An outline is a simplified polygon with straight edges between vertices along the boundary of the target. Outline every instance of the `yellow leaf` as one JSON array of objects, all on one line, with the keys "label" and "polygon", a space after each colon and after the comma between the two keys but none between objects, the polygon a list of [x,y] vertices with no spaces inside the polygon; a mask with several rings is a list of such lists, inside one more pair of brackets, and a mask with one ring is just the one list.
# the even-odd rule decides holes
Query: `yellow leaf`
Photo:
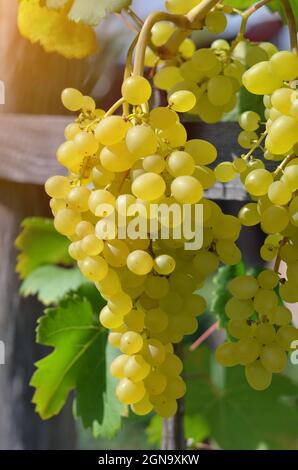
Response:
[{"label": "yellow leaf", "polygon": [[21,0],[18,13],[18,27],[21,34],[32,42],[41,44],[46,52],[57,52],[67,58],[81,59],[96,52],[97,48],[96,34],[93,28],[87,25],[80,23],[75,23],[68,18],[69,7],[69,3],[63,8],[59,10],[51,10],[40,4],[40,0]]}]

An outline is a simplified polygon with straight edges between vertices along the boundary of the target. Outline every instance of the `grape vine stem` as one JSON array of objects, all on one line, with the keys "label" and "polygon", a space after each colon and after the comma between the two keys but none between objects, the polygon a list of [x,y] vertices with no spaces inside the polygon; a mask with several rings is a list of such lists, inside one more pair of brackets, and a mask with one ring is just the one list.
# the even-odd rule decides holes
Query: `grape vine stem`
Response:
[{"label": "grape vine stem", "polygon": [[141,30],[136,48],[136,55],[134,65],[134,75],[143,75],[144,71],[144,61],[146,48],[150,40],[151,30],[155,23],[162,21],[170,21],[177,25],[181,30],[181,35],[175,38],[175,47],[181,43],[185,37],[185,33],[187,36],[192,29],[199,29],[202,27],[204,19],[210,10],[220,2],[220,0],[203,0],[186,15],[177,15],[164,12],[155,12],[148,16]]},{"label": "grape vine stem", "polygon": [[281,0],[285,14],[285,15],[287,19],[290,37],[290,41],[292,50],[297,53],[298,52],[297,35],[296,23],[294,14],[290,3],[289,0]]}]

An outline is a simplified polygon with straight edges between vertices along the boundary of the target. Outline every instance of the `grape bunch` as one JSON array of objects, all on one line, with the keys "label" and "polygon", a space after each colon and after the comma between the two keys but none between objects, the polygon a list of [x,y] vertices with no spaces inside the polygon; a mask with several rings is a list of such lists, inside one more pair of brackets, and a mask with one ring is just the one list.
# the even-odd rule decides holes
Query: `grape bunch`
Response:
[{"label": "grape bunch", "polygon": [[[129,115],[106,114],[96,108],[92,100],[83,96],[78,90],[67,89],[62,92],[62,101],[68,110],[80,112],[78,118],[65,129],[66,140],[57,151],[57,159],[69,172],[68,176],[53,176],[45,183],[46,192],[50,196],[55,228],[70,239],[69,252],[86,278],[94,283],[107,303],[99,315],[100,323],[110,331],[109,342],[122,353],[111,364],[111,374],[119,380],[116,393],[121,402],[130,406],[136,414],[143,415],[154,409],[159,415],[166,417],[174,415],[177,409],[177,400],[185,394],[185,384],[181,376],[182,362],[175,354],[173,345],[181,342],[183,336],[194,333],[198,326],[197,317],[205,311],[206,305],[204,298],[194,293],[209,275],[216,271],[220,261],[235,265],[242,257],[236,243],[242,226],[237,217],[223,214],[217,203],[204,199],[203,190],[214,185],[215,177],[209,165],[217,159],[217,149],[209,142],[199,139],[187,140],[187,133],[179,118],[178,112],[185,112],[194,106],[195,96],[187,90],[180,90],[170,96],[168,106],[154,108],[149,112],[147,106],[152,90],[149,82],[141,76],[132,76],[122,83],[123,100],[133,109]],[[185,250],[185,237],[178,239],[170,235],[168,239],[162,239],[159,235],[164,224],[170,229],[183,223],[182,219],[158,220],[157,233],[153,241],[149,236],[149,222],[154,216],[149,209],[157,201],[167,206],[189,204],[194,208],[197,203],[203,204],[203,248],[195,250]],[[121,223],[127,225],[135,213],[141,214],[146,224],[146,236],[142,238],[119,237]],[[118,223],[111,227],[111,216],[115,217]]]}]

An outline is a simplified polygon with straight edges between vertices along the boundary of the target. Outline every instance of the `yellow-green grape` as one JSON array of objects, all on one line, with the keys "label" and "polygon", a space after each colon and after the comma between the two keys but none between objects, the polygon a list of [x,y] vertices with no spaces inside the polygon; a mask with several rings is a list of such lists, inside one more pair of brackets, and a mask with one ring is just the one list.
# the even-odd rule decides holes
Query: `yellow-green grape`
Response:
[{"label": "yellow-green grape", "polygon": [[166,353],[164,345],[158,340],[154,338],[150,338],[144,343],[144,347],[142,351],[143,356],[146,361],[147,362],[153,366],[159,366],[165,362],[166,357]]},{"label": "yellow-green grape", "polygon": [[281,297],[285,302],[292,303],[296,303],[298,300],[298,294],[296,284],[297,283],[292,280],[288,280],[290,281],[286,282],[280,286],[279,293]]},{"label": "yellow-green grape", "polygon": [[183,310],[189,314],[196,316],[202,315],[205,311],[207,307],[207,305],[205,299],[201,296],[197,294],[189,294],[183,298]]},{"label": "yellow-green grape", "polygon": [[261,315],[266,315],[266,313],[270,313],[278,304],[278,298],[274,291],[273,290],[260,288],[256,294],[255,293],[254,302],[254,307],[257,312]]},{"label": "yellow-green grape", "polygon": [[96,103],[94,99],[92,97],[88,96],[83,96],[83,100],[82,107],[83,112],[94,112],[96,108]]},{"label": "yellow-green grape", "polygon": [[228,285],[228,289],[233,296],[241,300],[251,299],[255,295],[259,288],[257,280],[252,276],[247,275],[243,275],[237,277],[230,281]]},{"label": "yellow-green grape", "polygon": [[125,325],[127,326],[128,330],[132,330],[139,333],[143,331],[144,327],[144,321],[145,315],[143,311],[141,310],[137,310],[133,309],[125,316],[124,321]]},{"label": "yellow-green grape", "polygon": [[110,310],[108,306],[105,306],[101,311],[99,316],[99,320],[102,326],[108,329],[112,329],[117,328],[121,326],[123,322],[123,316],[115,313]]},{"label": "yellow-green grape", "polygon": [[[172,35],[176,29],[176,28],[175,24],[169,21],[160,21],[156,23],[155,23],[151,30],[151,40],[154,45],[154,46],[159,47],[165,44]],[[136,103],[139,104],[141,103]]]},{"label": "yellow-green grape", "polygon": [[248,67],[251,67],[256,64],[260,62],[265,61],[268,59],[268,55],[265,50],[257,45],[248,45],[246,52],[245,60]]},{"label": "yellow-green grape", "polygon": [[82,272],[86,278],[92,281],[96,281],[100,282],[105,278],[108,272],[108,265],[105,259],[100,256],[94,257],[87,257],[83,259],[83,260],[79,262],[79,266]]},{"label": "yellow-green grape", "polygon": [[168,324],[168,317],[166,313],[161,309],[159,308],[155,308],[157,309],[151,309],[146,312],[145,319],[145,325],[148,330],[152,333],[159,333],[163,331],[167,328]]},{"label": "yellow-green grape", "polygon": [[120,343],[120,350],[125,354],[132,355],[137,353],[142,349],[143,345],[143,340],[142,336],[138,333],[133,331],[129,331],[125,333],[122,336]]},{"label": "yellow-green grape", "polygon": [[115,314],[124,315],[128,314],[132,309],[133,304],[131,299],[130,296],[121,291],[110,297],[107,304],[111,311],[115,313]]},{"label": "yellow-green grape", "polygon": [[103,168],[111,172],[121,172],[129,170],[134,164],[136,160],[136,156],[129,151],[125,142],[121,142],[109,147],[104,147],[100,154],[100,161]]},{"label": "yellow-green grape", "polygon": [[169,398],[166,396],[160,395],[157,404],[155,401],[154,406],[154,411],[160,416],[164,418],[169,418],[173,416],[177,413],[178,406],[177,405],[177,401],[174,399]]},{"label": "yellow-green grape", "polygon": [[113,377],[120,379],[125,378],[124,368],[129,358],[129,356],[125,354],[124,354],[117,356],[112,362],[110,368],[110,372]]},{"label": "yellow-green grape", "polygon": [[106,240],[103,252],[104,257],[110,266],[118,268],[126,265],[126,261],[129,254],[129,248],[123,240],[119,240],[115,239],[116,240]]},{"label": "yellow-green grape", "polygon": [[238,341],[237,346],[237,352],[240,364],[242,365],[246,365],[256,361],[260,355],[261,349],[261,345],[255,339],[251,338],[243,338]]},{"label": "yellow-green grape", "polygon": [[231,319],[228,323],[228,327],[227,327],[229,334],[235,338],[240,339],[249,337],[251,334],[251,329],[249,325],[245,319]]},{"label": "yellow-green grape", "polygon": [[228,265],[233,265],[237,264],[241,261],[242,255],[240,250],[235,243],[231,240],[225,239],[221,239],[223,240],[218,240],[216,243],[216,250],[219,257],[222,262]]},{"label": "yellow-green grape", "polygon": [[249,132],[257,130],[259,127],[261,118],[260,117],[256,112],[251,111],[247,111],[243,113],[242,113],[239,118],[239,124],[242,129]]},{"label": "yellow-green grape", "polygon": [[223,162],[219,164],[218,164],[215,169],[214,171],[215,175],[217,181],[222,182],[222,183],[232,181],[237,175],[237,174],[236,170],[235,170],[232,162]]},{"label": "yellow-green grape", "polygon": [[216,39],[216,40],[212,42],[211,47],[212,49],[225,50],[227,51],[230,50],[230,45],[227,40],[221,39]]},{"label": "yellow-green grape", "polygon": [[57,231],[62,234],[66,236],[70,236],[74,234],[75,232],[76,227],[79,223],[81,221],[81,217],[80,214],[72,209],[68,208],[63,208],[58,211],[54,219],[54,225]]},{"label": "yellow-green grape", "polygon": [[214,224],[213,229],[213,233],[216,238],[221,239],[225,239],[238,240],[241,229],[241,224],[239,220],[235,217],[230,215],[221,215],[218,219]]},{"label": "yellow-green grape", "polygon": [[192,277],[188,275],[182,271],[175,271],[175,272],[171,274],[169,281],[172,290],[183,296],[189,294],[191,294],[196,288],[196,283],[193,277]]},{"label": "yellow-green grape", "polygon": [[104,296],[110,297],[120,292],[121,290],[121,284],[120,279],[116,271],[110,268],[109,268],[108,272],[105,278],[101,281],[96,283],[96,286]]},{"label": "yellow-green grape", "polygon": [[188,175],[192,175],[195,169],[195,161],[191,155],[184,151],[173,151],[167,159],[167,168],[170,174],[174,177]]},{"label": "yellow-green grape", "polygon": [[[272,107],[271,109],[270,107],[269,113],[267,117],[269,117],[267,123],[266,127],[269,129],[267,130],[269,130],[273,122],[281,116],[282,116],[282,112],[281,114],[279,111]],[[269,124],[270,121],[270,126]]]},{"label": "yellow-green grape", "polygon": [[267,389],[271,385],[272,377],[272,373],[266,370],[263,366],[260,360],[258,360],[250,364],[246,365],[245,370],[245,374],[248,384],[254,389],[260,391]]},{"label": "yellow-green grape", "polygon": [[79,186],[72,188],[68,194],[66,199],[69,207],[79,212],[84,212],[88,210],[88,202],[91,192],[87,187],[83,186]]},{"label": "yellow-green grape", "polygon": [[150,401],[148,395],[146,394],[141,400],[136,403],[132,404],[131,407],[132,410],[136,415],[141,416],[147,415],[149,413],[153,410],[153,406]]},{"label": "yellow-green grape", "polygon": [[263,260],[269,262],[267,261],[271,261],[277,256],[278,250],[278,248],[273,246],[269,244],[265,244],[261,247],[260,251],[260,255]]},{"label": "yellow-green grape", "polygon": [[116,203],[116,207],[118,214],[123,215],[121,216],[126,217],[128,213],[128,209],[133,205],[136,203],[136,198],[130,194],[122,194],[117,197]]},{"label": "yellow-green grape", "polygon": [[196,45],[192,39],[188,38],[187,38],[183,40],[179,47],[179,52],[182,56],[185,59],[189,59],[192,57],[196,50]]},{"label": "yellow-green grape", "polygon": [[65,199],[71,189],[71,185],[69,180],[68,178],[63,176],[57,175],[58,176],[53,176],[48,179],[45,184],[45,190],[48,195],[53,198],[61,199]]},{"label": "yellow-green grape", "polygon": [[224,111],[223,107],[213,105],[210,101],[208,97],[206,92],[198,99],[197,104],[197,111],[199,116],[203,121],[208,123],[211,124],[218,122],[221,118],[224,112]]},{"label": "yellow-green grape", "polygon": [[135,383],[131,380],[127,378],[121,379],[116,388],[116,395],[120,402],[127,405],[136,403],[140,401],[144,396],[146,392],[144,385],[142,381]]},{"label": "yellow-green grape", "polygon": [[227,20],[226,15],[221,11],[215,10],[208,13],[205,20],[205,25],[210,33],[214,34],[218,34],[224,32],[226,28],[227,24]]},{"label": "yellow-green grape", "polygon": [[207,141],[200,139],[193,139],[186,142],[185,151],[189,153],[195,160],[196,164],[201,165],[208,165],[215,161],[217,157],[217,150],[214,145]]},{"label": "yellow-green grape", "polygon": [[145,291],[149,297],[153,298],[154,299],[160,299],[166,295],[168,293],[169,289],[169,284],[168,280],[164,277],[156,276],[150,276],[146,279],[145,284]]},{"label": "yellow-green grape", "polygon": [[52,212],[54,216],[56,215],[59,210],[66,208],[66,201],[63,199],[58,199],[52,198],[49,204]]},{"label": "yellow-green grape", "polygon": [[271,62],[264,61],[256,64],[244,73],[242,78],[243,84],[247,89],[251,93],[258,95],[270,95],[277,89],[282,85],[282,79],[274,72]]},{"label": "yellow-green grape", "polygon": [[77,133],[81,131],[81,129],[78,123],[74,122],[69,124],[68,124],[65,129],[64,134],[65,138],[70,141],[70,140],[74,140],[73,139]]},{"label": "yellow-green grape", "polygon": [[82,249],[80,240],[75,242],[73,242],[69,245],[68,250],[70,256],[77,261],[82,260],[86,255],[86,254]]},{"label": "yellow-green grape", "polygon": [[258,138],[257,134],[255,132],[247,131],[241,131],[238,137],[238,142],[241,147],[245,149],[251,149]]},{"label": "yellow-green grape", "polygon": [[293,118],[289,116],[284,116],[282,115],[273,122],[271,126],[265,142],[266,149],[273,154],[277,154],[278,155],[283,154],[289,151],[297,141],[298,126],[298,122]]},{"label": "yellow-green grape", "polygon": [[265,369],[272,373],[281,373],[284,369],[286,365],[287,359],[286,354],[279,344],[273,343],[267,345],[262,348],[260,356],[260,361]]},{"label": "yellow-green grape", "polygon": [[280,88],[273,93],[271,97],[271,106],[272,106],[281,113],[283,114],[290,115],[291,113],[291,103],[292,103],[291,99],[293,91],[293,89],[289,88]]},{"label": "yellow-green grape", "polygon": [[268,190],[268,196],[270,200],[273,204],[280,205],[286,205],[291,200],[292,196],[292,192],[285,182],[281,181],[274,181],[270,186]]},{"label": "yellow-green grape", "polygon": [[153,109],[150,113],[149,118],[150,124],[155,128],[159,129],[164,130],[170,127],[175,124],[178,120],[178,117],[176,113],[172,110],[166,107],[158,107]]},{"label": "yellow-green grape", "polygon": [[128,150],[133,154],[138,157],[144,157],[155,153],[157,149],[157,138],[153,129],[149,126],[145,124],[141,124],[132,127],[128,130],[126,138],[126,142]]},{"label": "yellow-green grape", "polygon": [[187,138],[187,133],[185,128],[179,121],[172,126],[160,132],[159,136],[162,139],[167,143],[168,143],[170,147],[175,148],[182,147],[185,145]]},{"label": "yellow-green grape", "polygon": [[186,391],[186,385],[183,379],[179,376],[175,377],[170,377],[167,383],[167,384],[166,388],[164,392],[166,396],[167,396],[171,399],[172,398],[178,399],[183,397],[185,395]]},{"label": "yellow-green grape", "polygon": [[128,124],[122,117],[118,116],[110,116],[101,120],[97,125],[95,129],[95,137],[102,145],[107,146],[113,145],[118,143],[124,139],[126,135],[128,128]]},{"label": "yellow-green grape", "polygon": [[290,265],[297,262],[298,258],[298,248],[294,245],[290,244],[286,244],[281,247],[280,252],[281,259],[287,263],[289,265]]},{"label": "yellow-green grape", "polygon": [[94,256],[98,255],[103,251],[104,245],[103,241],[97,238],[94,234],[89,234],[91,235],[88,235],[83,238],[81,243],[82,249],[88,256]]},{"label": "yellow-green grape", "polygon": [[[213,253],[207,251],[201,250],[196,255],[193,260],[193,263],[198,273],[199,273],[204,277],[208,276],[208,275],[217,270],[219,262],[218,257]],[[191,285],[191,292],[195,290],[195,286]],[[191,280],[193,282],[192,278],[189,277],[189,284]],[[175,276],[175,272],[174,274],[171,276]]]},{"label": "yellow-green grape", "polygon": [[88,202],[89,207],[90,211],[96,215],[104,217],[110,215],[114,209],[116,204],[116,200],[113,194],[107,190],[100,190],[100,189],[91,192]]},{"label": "yellow-green grape", "polygon": [[166,186],[164,179],[158,174],[152,172],[148,172],[143,174],[139,176],[133,181],[131,189],[133,194],[138,198],[147,201],[152,201],[160,198],[165,192]]},{"label": "yellow-green grape", "polygon": [[257,169],[250,172],[247,176],[245,180],[245,188],[251,195],[256,196],[261,196],[266,194],[270,185],[271,185],[273,181],[273,177],[271,173],[267,170],[263,169]]},{"label": "yellow-green grape", "polygon": [[178,0],[166,0],[166,7],[169,12],[176,14],[181,14],[183,15],[187,13],[193,8],[201,1],[199,0],[182,0],[184,1]]},{"label": "yellow-green grape", "polygon": [[109,344],[115,348],[119,348],[120,344],[121,336],[122,338],[122,333],[111,331],[108,336],[108,340]]},{"label": "yellow-green grape", "polygon": [[248,164],[247,166],[247,162],[242,158],[240,157],[234,159],[233,164],[234,167],[237,172],[238,173],[242,173],[247,170]]},{"label": "yellow-green grape", "polygon": [[146,47],[145,56],[145,66],[148,67],[155,67],[159,59],[158,57],[149,46]]},{"label": "yellow-green grape", "polygon": [[168,100],[170,108],[174,110],[175,111],[183,113],[186,112],[190,111],[196,104],[196,96],[190,91],[184,90],[180,90],[182,91],[177,91],[170,95],[169,99]]},{"label": "yellow-green grape", "polygon": [[127,260],[127,267],[134,273],[138,275],[145,275],[147,274],[152,270],[153,266],[153,260],[149,253],[148,253],[143,250],[135,250],[128,255]]},{"label": "yellow-green grape", "polygon": [[229,299],[225,306],[225,312],[230,319],[247,319],[252,315],[254,311],[254,307],[253,303],[251,299],[241,300],[234,297],[230,298],[232,299]]},{"label": "yellow-green grape", "polygon": [[211,78],[208,82],[207,88],[208,98],[214,106],[222,106],[226,104],[231,98],[233,91],[232,84],[230,78],[222,75],[220,75]]},{"label": "yellow-green grape", "polygon": [[255,330],[255,336],[259,343],[264,344],[268,344],[272,343],[275,339],[276,335],[276,332],[274,326],[268,323],[264,323],[257,326]]},{"label": "yellow-green grape", "polygon": [[272,315],[272,319],[273,323],[280,326],[284,326],[289,324],[292,320],[292,313],[287,307],[279,305],[275,310]]},{"label": "yellow-green grape", "polygon": [[285,325],[287,326],[281,326],[277,332],[276,337],[276,342],[285,350],[290,350],[293,342],[298,340],[298,328],[293,327],[295,326]]},{"label": "yellow-green grape", "polygon": [[61,97],[62,102],[64,106],[64,107],[70,111],[77,111],[81,109],[83,105],[84,100],[84,96],[83,95],[79,90],[72,88],[67,88],[63,90]]},{"label": "yellow-green grape", "polygon": [[226,342],[217,347],[215,354],[215,357],[219,364],[220,364],[225,367],[232,367],[238,364],[238,351],[237,344],[233,342]]},{"label": "yellow-green grape", "polygon": [[248,203],[241,208],[238,214],[238,217],[241,222],[242,225],[247,226],[254,226],[260,223],[261,219],[260,215],[257,209],[257,204],[255,203]]},{"label": "yellow-green grape", "polygon": [[217,65],[218,61],[216,55],[212,49],[204,48],[202,48],[195,52],[195,53],[192,58],[192,61],[196,68],[197,68],[203,72],[209,71]]},{"label": "yellow-green grape", "polygon": [[96,153],[99,147],[99,146],[98,142],[92,132],[82,131],[75,136],[73,141],[75,145],[78,152],[84,155],[91,155]]},{"label": "yellow-green grape", "polygon": [[166,166],[166,163],[164,159],[161,155],[155,154],[156,155],[151,155],[144,158],[142,163],[145,171],[151,173],[155,173],[159,174],[163,172]]},{"label": "yellow-green grape", "polygon": [[109,184],[114,180],[115,176],[115,174],[105,169],[104,169],[100,164],[95,167],[92,168],[91,174],[91,178],[95,188],[103,188]]},{"label": "yellow-green grape", "polygon": [[203,188],[204,189],[208,189],[212,187],[215,184],[216,180],[215,176],[214,171],[209,168],[205,166],[196,166],[195,170],[193,174],[200,182]]},{"label": "yellow-green grape", "polygon": [[279,282],[279,278],[278,274],[274,271],[269,269],[267,269],[263,271],[258,275],[257,280],[259,284],[262,289],[273,289],[277,286]]},{"label": "yellow-green grape", "polygon": [[290,220],[288,211],[285,207],[279,206],[274,205],[266,209],[263,213],[261,217],[261,224],[262,230],[266,233],[279,233],[283,231],[287,226]]},{"label": "yellow-green grape", "polygon": [[157,71],[153,79],[155,87],[164,90],[168,91],[169,90],[175,85],[180,82],[183,81],[183,78],[178,67],[174,66],[166,66]]},{"label": "yellow-green grape", "polygon": [[167,382],[166,376],[158,372],[153,370],[154,371],[151,371],[149,375],[145,378],[144,383],[146,390],[149,395],[159,395],[164,392],[165,388],[166,388]]},{"label": "yellow-green grape", "polygon": [[171,274],[174,270],[176,265],[175,259],[169,255],[164,254],[164,255],[157,256],[154,260],[154,269],[158,274],[163,275],[167,275]]},{"label": "yellow-green grape", "polygon": [[267,54],[269,58],[274,54],[277,52],[278,52],[278,48],[273,44],[269,42],[261,42],[259,45],[260,48],[264,49]]},{"label": "yellow-green grape", "polygon": [[84,220],[82,220],[76,227],[75,232],[79,239],[83,239],[86,236],[92,234],[94,234],[94,227],[92,223],[88,221]]},{"label": "yellow-green grape", "polygon": [[272,67],[273,71],[280,79],[288,81],[297,78],[298,74],[298,57],[296,52],[286,51],[279,51],[270,58],[270,63]]},{"label": "yellow-green grape", "polygon": [[292,116],[297,122],[298,120],[298,99],[294,99],[296,100],[291,103],[291,111],[290,111]]},{"label": "yellow-green grape", "polygon": [[203,196],[203,190],[202,186],[198,180],[192,176],[179,176],[172,181],[171,188],[172,196],[179,202],[185,204],[194,204],[200,201]]},{"label": "yellow-green grape", "polygon": [[139,105],[146,102],[150,99],[152,92],[151,86],[147,79],[141,76],[133,76],[126,79],[123,84],[121,89],[123,98],[131,105]]},{"label": "yellow-green grape", "polygon": [[298,265],[295,259],[295,262],[292,263],[292,262],[288,264],[287,269],[287,279],[290,280],[294,280],[298,275]]},{"label": "yellow-green grape", "polygon": [[71,172],[75,173],[79,173],[83,163],[84,157],[78,151],[77,147],[73,141],[66,141],[58,148],[56,156],[58,161],[61,165],[65,167]]},{"label": "yellow-green grape", "polygon": [[163,361],[158,370],[167,377],[174,377],[181,374],[181,373],[183,369],[183,364],[179,357],[172,353],[167,353],[164,357]]},{"label": "yellow-green grape", "polygon": [[148,376],[149,373],[151,368],[150,366],[139,353],[138,355],[130,356],[128,359],[125,364],[124,369],[125,376],[129,378],[134,382],[138,382],[144,379]]}]

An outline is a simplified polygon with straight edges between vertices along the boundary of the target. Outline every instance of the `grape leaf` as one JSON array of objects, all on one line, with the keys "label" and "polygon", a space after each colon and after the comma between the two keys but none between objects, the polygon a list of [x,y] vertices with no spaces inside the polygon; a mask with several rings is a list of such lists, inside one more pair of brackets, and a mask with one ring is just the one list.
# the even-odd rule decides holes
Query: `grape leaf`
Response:
[{"label": "grape leaf", "polygon": [[[276,11],[279,12],[285,23],[287,21],[282,4],[280,0],[272,0],[268,5],[268,6],[272,11]],[[298,24],[298,0],[289,0],[289,1],[291,5],[292,9],[296,22],[297,26]]]},{"label": "grape leaf", "polygon": [[120,12],[123,8],[127,8],[131,4],[132,0],[74,0],[71,8],[69,12],[69,18],[76,22],[82,22],[94,26],[98,25],[100,21],[110,13],[115,12],[115,13]]},{"label": "grape leaf", "polygon": [[52,265],[45,265],[39,267],[30,273],[23,282],[20,288],[20,293],[25,297],[32,295],[37,295],[37,297],[44,305],[55,304],[59,302],[68,292],[73,291],[86,282],[79,269],[75,268],[68,269]]},{"label": "grape leaf", "polygon": [[[190,439],[196,443],[201,443],[210,436],[210,431],[209,426],[206,420],[203,416],[198,414],[190,415],[185,414],[184,419],[184,424],[185,436],[187,440]],[[149,443],[154,445],[159,448],[161,443],[162,437],[162,433],[163,421],[161,417],[156,414],[151,420],[146,430],[147,439]]]},{"label": "grape leaf", "polygon": [[[39,320],[37,331],[37,342],[41,344],[55,347],[54,351],[36,363],[37,368],[31,380],[31,385],[36,389],[32,401],[36,406],[36,410],[43,419],[47,419],[59,413],[65,403],[70,392],[85,380],[90,370],[96,371],[100,370],[99,364],[103,362],[103,344],[105,344],[106,336],[104,330],[99,327],[98,323],[94,318],[92,308],[88,300],[74,295],[62,301],[56,308],[46,309],[46,315]],[[100,401],[104,385],[99,376],[97,381],[92,382],[97,388],[97,392],[92,391],[93,394],[97,393]]]},{"label": "grape leaf", "polygon": [[[206,419],[211,431],[211,435],[222,449],[233,450],[241,449],[246,450],[255,449],[265,443],[269,448],[276,449],[288,448],[298,437],[297,421],[298,417],[298,410],[295,403],[298,397],[298,386],[284,375],[274,375],[271,387],[267,390],[262,392],[255,391],[249,387],[245,380],[243,367],[239,366],[231,368],[225,370],[225,384],[223,389],[218,387],[211,376],[212,365],[215,360],[213,354],[204,347],[194,353],[189,353],[185,361],[185,375],[192,378],[187,382],[186,407],[186,414],[202,415]],[[193,374],[196,366],[197,375]]]},{"label": "grape leaf", "polygon": [[103,437],[111,438],[117,433],[121,426],[121,415],[123,412],[123,407],[116,397],[115,392],[117,381],[110,373],[110,365],[112,361],[117,355],[117,351],[107,343],[105,355],[106,362],[105,373],[105,385],[103,395],[103,400],[104,404],[102,420],[94,421],[92,430],[94,438]]},{"label": "grape leaf", "polygon": [[33,217],[24,219],[22,223],[22,230],[15,243],[20,252],[17,259],[17,265],[16,269],[22,279],[23,279],[36,268],[42,265],[49,264],[59,264],[72,265],[73,263],[68,253],[69,242],[66,237],[59,234],[55,229],[51,219]]},{"label": "grape leaf", "polygon": [[227,302],[231,297],[231,295],[227,289],[227,285],[230,280],[237,276],[245,274],[245,267],[242,261],[238,264],[233,266],[224,266],[219,269],[217,274],[213,277],[213,281],[215,288],[212,293],[211,312],[215,314],[219,318],[221,328],[226,328],[228,320],[229,320],[225,312],[225,306]]}]

